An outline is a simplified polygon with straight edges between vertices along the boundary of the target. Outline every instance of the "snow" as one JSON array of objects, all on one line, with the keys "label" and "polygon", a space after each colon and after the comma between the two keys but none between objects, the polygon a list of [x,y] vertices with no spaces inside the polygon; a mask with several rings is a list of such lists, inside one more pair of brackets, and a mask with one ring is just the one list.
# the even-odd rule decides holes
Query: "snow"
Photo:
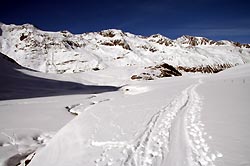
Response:
[{"label": "snow", "polygon": [[[60,130],[53,138],[47,146],[39,151],[30,164],[35,165],[149,165],[244,165],[248,165],[249,161],[249,114],[248,110],[249,106],[248,98],[249,84],[249,65],[245,65],[214,75],[194,75],[164,79],[152,81],[143,81],[131,82],[119,91],[106,93],[102,95],[108,100],[97,104],[83,112]],[[227,103],[233,100],[234,107]]]},{"label": "snow", "polygon": [[[107,86],[98,86],[88,85],[89,81],[85,81],[83,86],[83,80],[77,77],[66,75],[45,74],[25,69],[1,53],[0,62],[1,77],[0,84],[0,100],[0,165],[16,165],[23,159],[30,155],[32,156],[36,150],[46,145],[47,143],[57,131],[75,117],[66,111],[66,106],[81,102],[82,100],[91,99],[93,95],[92,93],[98,94],[104,92],[117,90],[117,87]],[[73,81],[77,79],[79,83]]]},{"label": "snow", "polygon": [[[198,91],[204,98],[204,106],[202,120],[204,123],[207,131],[212,135],[212,139],[208,141],[212,146],[216,146],[218,151],[220,151],[223,155],[223,157],[217,160],[216,163],[218,165],[250,165],[250,149],[249,151],[250,144],[249,140],[250,136],[250,132],[249,128],[250,124],[249,119],[250,115],[249,108],[250,104],[249,103],[250,93],[249,95],[250,83],[250,70],[249,65],[245,65],[231,70],[226,71],[215,76],[206,84],[198,89]],[[213,91],[208,91],[207,88],[213,89]]]},{"label": "snow", "polygon": [[[21,26],[1,24],[3,32],[0,38],[1,51],[9,56],[1,54],[0,63],[0,94],[0,165],[7,166],[15,165],[46,166],[55,165],[66,166],[77,165],[96,166],[113,165],[136,166],[158,166],[162,165],[177,166],[223,166],[250,165],[250,146],[249,113],[250,64],[243,64],[250,61],[249,48],[236,47],[230,41],[221,41],[224,45],[210,44],[214,41],[200,37],[194,38],[198,45],[190,47],[190,36],[184,36],[176,40],[172,40],[158,34],[146,38],[129,33],[114,29],[77,35],[66,32],[47,32],[39,30],[28,24]],[[130,80],[131,75],[143,72],[145,67],[161,62],[192,67],[203,64],[227,64],[240,65],[216,74],[191,74],[185,73],[180,77],[163,78],[149,81],[145,80]],[[29,41],[20,42],[19,38],[22,33],[27,33],[40,44],[55,43],[49,49],[39,49]],[[121,40],[129,45],[131,50],[125,49],[120,45],[108,46],[100,44],[105,41],[109,42],[113,40]],[[65,39],[84,45],[80,47],[72,46],[64,42]],[[156,42],[160,40],[173,43],[170,47]],[[43,72],[37,72],[23,67],[18,64],[37,70]],[[25,50],[14,48],[16,43],[21,44],[17,47]],[[150,48],[158,50],[153,53]],[[111,33],[106,36],[100,33]],[[101,69],[94,72],[93,68]],[[15,59],[17,63],[7,57]],[[32,54],[32,49],[37,49]]]},{"label": "snow", "polygon": [[[119,90],[96,94],[76,94],[57,96],[45,96],[38,98],[7,100],[0,101],[1,115],[1,141],[1,164],[12,163],[28,156],[31,161],[29,165],[77,165],[193,165],[249,165],[249,119],[249,100],[250,65],[241,65],[213,75],[195,74],[149,81],[130,81],[125,79],[131,68],[124,68],[109,70],[105,70],[98,72],[91,72],[61,75],[51,75],[28,71],[22,68],[23,72],[32,76],[42,76],[46,78],[53,76],[59,80],[67,80],[96,84],[123,86]],[[118,75],[122,77],[113,82]]]}]

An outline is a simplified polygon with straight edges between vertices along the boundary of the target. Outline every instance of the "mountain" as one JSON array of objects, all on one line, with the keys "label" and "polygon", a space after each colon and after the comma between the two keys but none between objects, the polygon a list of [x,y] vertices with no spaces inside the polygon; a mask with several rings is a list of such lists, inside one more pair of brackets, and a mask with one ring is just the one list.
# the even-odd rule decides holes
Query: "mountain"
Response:
[{"label": "mountain", "polygon": [[173,66],[180,71],[191,72],[217,72],[233,66],[250,62],[250,44],[241,44],[237,42],[227,41],[215,41],[202,37],[185,36],[172,40],[159,34],[152,35],[148,37],[133,34],[114,29],[104,30],[100,32],[93,32],[74,35],[68,31],[50,32],[40,30],[32,25],[26,24],[18,26],[1,24],[0,43],[1,44],[0,51],[9,56],[23,66],[32,69],[48,73],[74,73],[95,70],[101,70],[113,67],[128,67],[133,66],[137,68],[152,67],[165,63]]}]

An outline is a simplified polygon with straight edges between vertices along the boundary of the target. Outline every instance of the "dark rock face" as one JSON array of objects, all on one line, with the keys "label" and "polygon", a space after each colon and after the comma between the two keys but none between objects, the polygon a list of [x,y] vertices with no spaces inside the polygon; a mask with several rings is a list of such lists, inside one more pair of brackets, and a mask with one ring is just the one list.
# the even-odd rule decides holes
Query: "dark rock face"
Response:
[{"label": "dark rock face", "polygon": [[161,72],[162,72],[161,74],[164,78],[165,76],[164,75],[179,76],[183,75],[174,67],[173,66],[166,63],[162,64],[158,66],[155,67],[161,68]]},{"label": "dark rock face", "polygon": [[63,42],[66,48],[70,48],[69,47],[73,49],[76,48],[81,47],[78,43],[68,40],[64,40]]},{"label": "dark rock face", "polygon": [[182,74],[174,67],[173,66],[166,63],[164,63],[159,65],[146,67],[144,68],[149,71],[142,73],[139,75],[134,75],[130,78],[133,80],[141,80],[139,79],[148,80],[154,80],[156,78],[170,77],[175,76],[182,76]]},{"label": "dark rock face", "polygon": [[189,72],[193,72],[193,73],[197,72],[204,73],[217,73],[228,68],[230,68],[234,66],[235,65],[229,64],[219,64],[217,65],[210,65],[202,66],[192,67],[188,67],[178,66],[177,69],[181,71]]},{"label": "dark rock face", "polygon": [[143,77],[136,75],[131,76],[131,79],[134,80],[138,79],[142,79]]},{"label": "dark rock face", "polygon": [[28,35],[26,35],[23,33],[20,37],[20,41],[22,41],[28,37]]},{"label": "dark rock face", "polygon": [[148,41],[152,42],[159,43],[157,44],[168,46],[173,46],[173,41],[169,39],[167,39],[159,34],[156,34],[151,36],[153,39],[151,39]]},{"label": "dark rock face", "polygon": [[150,48],[149,51],[154,52],[158,51],[157,50],[156,48]]},{"label": "dark rock face", "polygon": [[238,42],[233,42],[233,45],[237,47],[244,48],[250,48],[250,44],[242,44]]},{"label": "dark rock face", "polygon": [[121,46],[123,46],[121,47],[128,50],[132,50],[131,49],[128,43],[124,40],[109,40],[111,41],[106,41],[101,43],[102,45],[111,46],[118,46],[116,45]]},{"label": "dark rock face", "polygon": [[185,34],[182,38],[185,40],[181,42],[183,43],[181,44],[188,44],[190,46],[206,45],[215,45],[213,44],[220,45],[224,45],[224,43],[222,42],[218,42],[211,40],[208,39],[204,37],[200,37],[200,38],[192,36],[186,35]]},{"label": "dark rock face", "polygon": [[197,72],[202,73],[217,73],[226,69],[229,68],[233,67],[235,65],[229,64],[223,64],[198,66],[194,67],[185,67],[181,66],[175,67],[166,63],[164,63],[159,65],[153,66],[145,67],[146,72],[144,72],[138,75],[134,75],[130,78],[133,80],[153,80],[156,78],[160,78],[176,76],[182,76],[182,74],[180,71],[186,72],[190,72],[195,73]]},{"label": "dark rock face", "polygon": [[[182,37],[185,39],[182,43],[183,44],[187,44],[191,46],[196,46],[200,43],[199,42],[198,38],[191,36],[186,35]],[[205,44],[209,41],[204,38],[204,41],[203,38],[201,42],[204,44]]]},{"label": "dark rock face", "polygon": [[149,69],[154,70],[159,70],[160,72],[160,74],[155,77],[161,78],[166,77],[177,76],[181,76],[182,74],[174,67],[173,66],[166,63],[162,63],[164,64],[153,66],[155,67],[150,66],[152,67],[148,67]]},{"label": "dark rock face", "polygon": [[115,36],[114,32],[110,31],[100,31],[102,32],[98,33],[104,37],[109,37],[113,38]]}]

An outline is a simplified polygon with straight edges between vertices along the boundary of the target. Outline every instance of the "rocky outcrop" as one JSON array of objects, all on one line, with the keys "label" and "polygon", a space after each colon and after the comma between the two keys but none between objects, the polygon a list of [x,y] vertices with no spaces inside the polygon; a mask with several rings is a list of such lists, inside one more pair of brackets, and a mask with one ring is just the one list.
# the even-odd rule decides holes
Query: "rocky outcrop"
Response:
[{"label": "rocky outcrop", "polygon": [[197,72],[204,73],[217,73],[228,68],[230,68],[234,66],[235,65],[229,64],[219,64],[215,65],[204,65],[193,67],[188,67],[178,66],[177,69],[181,71],[187,72],[191,72],[193,73]]},{"label": "rocky outcrop", "polygon": [[145,67],[145,72],[138,74],[140,75],[135,75],[131,76],[131,79],[134,80],[153,80],[157,78],[171,77],[176,76],[182,76],[181,70],[183,72],[188,72],[197,73],[195,72],[204,73],[217,73],[226,69],[233,67],[234,65],[228,63],[224,64],[210,65],[204,65],[193,67],[185,67],[181,66],[175,67],[166,63],[164,63],[159,65],[153,66]]},{"label": "rocky outcrop", "polygon": [[113,31],[109,31],[107,30],[105,31],[100,31],[102,32],[98,33],[104,37],[108,37],[112,38],[116,35],[115,34]]},{"label": "rocky outcrop", "polygon": [[238,42],[232,42],[234,46],[242,48],[250,48],[250,44],[242,44]]},{"label": "rocky outcrop", "polygon": [[117,39],[118,40],[111,40],[100,43],[103,45],[110,46],[117,46],[117,45],[122,47],[123,48],[127,50],[131,50],[130,46],[129,45],[125,40],[121,40]]},{"label": "rocky outcrop", "polygon": [[81,45],[73,41],[69,40],[64,40],[62,41],[67,49],[68,48],[70,47],[72,49],[81,47]]},{"label": "rocky outcrop", "polygon": [[165,37],[159,34],[154,34],[156,35],[152,35],[149,37],[148,38],[150,42],[154,42],[157,43],[161,45],[169,46],[173,46],[174,44],[172,40]]},{"label": "rocky outcrop", "polygon": [[159,70],[160,72],[160,73],[157,77],[161,78],[164,77],[179,76],[183,75],[174,67],[173,66],[166,63],[162,63],[164,64],[157,65],[153,67],[151,66],[146,68],[153,70]]},{"label": "rocky outcrop", "polygon": [[130,78],[133,80],[141,80],[139,79],[148,80],[154,80],[156,78],[160,78],[176,76],[182,76],[182,74],[174,67],[173,66],[166,63],[164,63],[159,65],[153,66],[145,67],[145,72],[142,73],[138,75],[134,75]]},{"label": "rocky outcrop", "polygon": [[177,39],[181,44],[186,44],[190,46],[206,45],[212,45],[216,44],[216,42],[212,40],[210,40],[204,37],[197,37],[186,35],[182,36],[181,38]]}]

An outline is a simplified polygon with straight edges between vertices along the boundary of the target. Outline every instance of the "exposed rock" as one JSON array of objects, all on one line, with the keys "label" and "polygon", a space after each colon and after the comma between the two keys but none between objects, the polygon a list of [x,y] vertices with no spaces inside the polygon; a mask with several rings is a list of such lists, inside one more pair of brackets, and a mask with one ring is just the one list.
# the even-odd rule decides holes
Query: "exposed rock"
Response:
[{"label": "exposed rock", "polygon": [[21,42],[22,41],[28,37],[28,35],[24,35],[24,34],[23,32],[21,36],[20,37]]},{"label": "exposed rock", "polygon": [[150,48],[149,51],[154,52],[158,51],[157,50],[156,48]]},{"label": "exposed rock", "polygon": [[173,66],[166,63],[162,63],[164,64],[153,66],[155,67],[147,67],[153,70],[159,70],[160,72],[160,73],[157,77],[161,78],[164,77],[179,76],[183,75],[174,67]]},{"label": "exposed rock", "polygon": [[226,44],[220,41],[215,42],[215,44],[219,46],[221,45],[225,45]]},{"label": "exposed rock", "polygon": [[234,46],[242,48],[250,48],[250,44],[242,44],[238,42],[232,42]]},{"label": "exposed rock", "polygon": [[104,37],[109,37],[113,38],[115,35],[113,31],[101,31],[100,34],[101,35]]},{"label": "exposed rock", "polygon": [[155,35],[151,35],[149,38],[151,39],[148,41],[152,42],[155,42],[162,45],[169,46],[173,46],[173,41],[159,34],[153,34]]},{"label": "exposed rock", "polygon": [[138,79],[142,79],[142,77],[137,75],[132,75],[131,78],[133,80]]},{"label": "exposed rock", "polygon": [[235,65],[229,64],[219,64],[215,65],[208,65],[204,66],[188,67],[178,66],[177,69],[183,71],[187,72],[191,72],[196,73],[194,72],[207,73],[217,73],[228,68],[230,68],[234,66]]},{"label": "exposed rock", "polygon": [[188,44],[190,46],[206,45],[215,45],[213,44],[220,45],[224,45],[224,43],[222,42],[218,42],[211,40],[208,39],[204,37],[197,37],[186,35],[185,35],[180,38],[176,40],[179,40],[181,44]]},{"label": "exposed rock", "polygon": [[63,42],[66,48],[69,46],[73,49],[81,46],[77,43],[69,40],[63,40]]},{"label": "exposed rock", "polygon": [[164,63],[159,65],[153,66],[145,67],[146,72],[141,73],[138,77],[138,75],[134,75],[130,78],[133,80],[135,79],[152,80],[156,78],[170,77],[175,76],[181,76],[182,74],[174,67],[173,66],[166,63]]},{"label": "exposed rock", "polygon": [[125,57],[119,56],[117,57],[115,58],[117,59],[123,59]]},{"label": "exposed rock", "polygon": [[250,44],[242,44],[241,48],[250,48]]},{"label": "exposed rock", "polygon": [[97,67],[93,68],[92,70],[96,71],[101,70]]},{"label": "exposed rock", "polygon": [[114,46],[119,45],[117,46],[122,46],[122,48],[129,50],[131,50],[130,45],[129,47],[128,43],[123,40],[122,40],[116,39],[118,40],[113,40],[107,41],[100,43],[103,45],[110,46]]},{"label": "exposed rock", "polygon": [[161,67],[162,75],[164,75],[164,73],[165,73],[172,76],[172,75],[175,76],[181,76],[182,74],[174,67],[173,66],[166,63],[159,65],[160,69]]}]

